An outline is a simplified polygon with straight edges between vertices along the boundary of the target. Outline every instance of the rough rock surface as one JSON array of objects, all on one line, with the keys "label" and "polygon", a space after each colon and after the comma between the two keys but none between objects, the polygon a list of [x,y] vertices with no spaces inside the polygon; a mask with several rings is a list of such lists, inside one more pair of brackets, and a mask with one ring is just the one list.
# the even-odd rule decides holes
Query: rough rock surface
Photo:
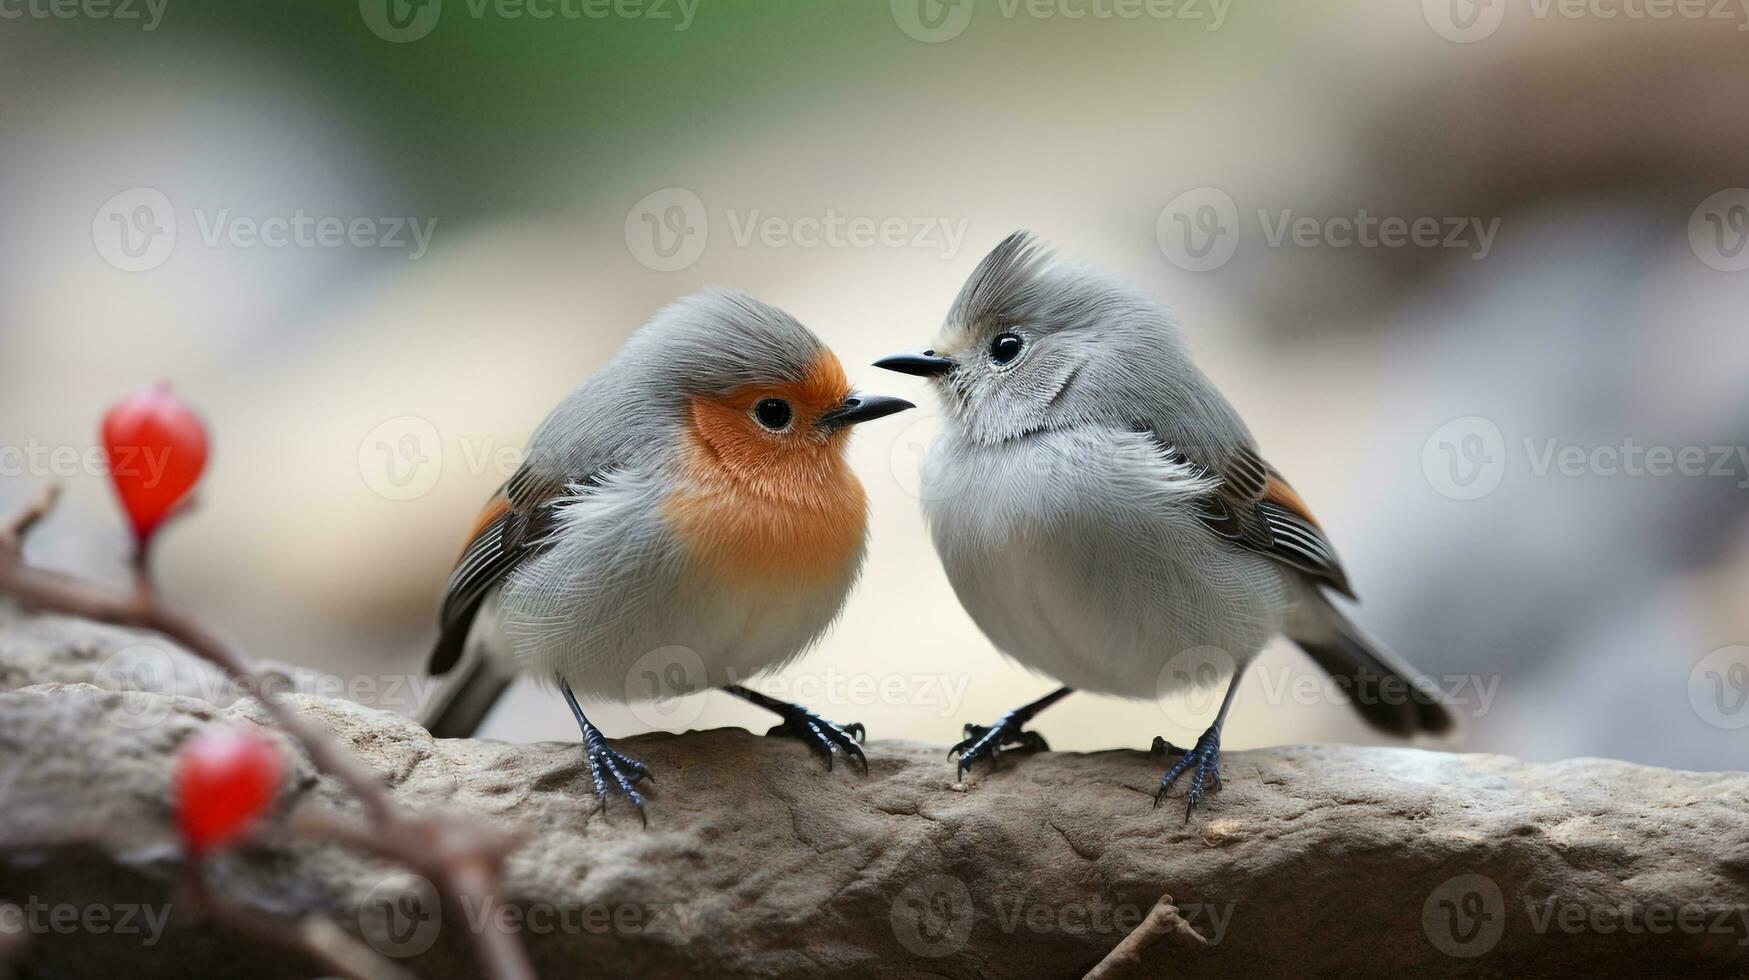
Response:
[{"label": "rough rock surface", "polygon": [[[433,739],[414,723],[345,702],[300,696],[303,707],[378,770],[409,807],[453,807],[527,828],[531,836],[510,864],[505,898],[523,917],[525,938],[542,976],[1077,976],[1096,966],[1167,893],[1207,946],[1168,938],[1147,949],[1127,975],[1669,975],[1749,972],[1749,775],[1674,772],[1594,759],[1531,766],[1504,757],[1306,745],[1227,755],[1225,788],[1187,825],[1180,805],[1151,806],[1162,760],[1139,752],[1019,755],[957,787],[941,747],[877,740],[867,748],[873,772],[828,771],[799,743],[729,729],[622,741],[656,773],[646,830],[621,800],[595,813],[586,768],[576,746]],[[77,680],[138,635],[70,621],[6,614],[0,648],[0,900],[30,911],[20,976],[314,976],[315,968],[284,952],[253,947],[187,911],[174,888],[180,862],[168,808],[172,756],[179,743],[208,725],[253,723],[251,702],[103,689]],[[477,908],[434,913],[407,875],[331,846],[296,843],[272,832],[213,868],[216,889],[237,904],[276,914],[320,910],[425,977],[475,976],[466,934]],[[288,778],[285,810],[356,814],[357,806],[300,760]],[[54,907],[75,909],[82,922],[55,926]]]}]

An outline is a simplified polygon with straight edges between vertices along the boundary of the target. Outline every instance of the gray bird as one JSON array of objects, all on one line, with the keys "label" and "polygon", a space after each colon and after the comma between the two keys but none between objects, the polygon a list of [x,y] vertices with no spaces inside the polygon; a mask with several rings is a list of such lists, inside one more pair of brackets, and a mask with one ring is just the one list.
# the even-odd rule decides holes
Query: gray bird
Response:
[{"label": "gray bird", "polygon": [[[981,757],[994,764],[1004,746],[1043,749],[1044,739],[1023,728],[1037,713],[1075,690],[1149,699],[1232,674],[1213,725],[1162,776],[1154,803],[1188,770],[1187,820],[1210,781],[1219,789],[1220,734],[1244,669],[1274,634],[1285,634],[1342,684],[1365,721],[1394,735],[1447,731],[1453,722],[1430,682],[1358,629],[1331,601],[1332,592],[1353,598],[1343,568],[1305,503],[1263,457],[1238,413],[1191,361],[1174,318],[1150,298],[1095,269],[1060,266],[1023,232],[1006,239],[981,262],[959,294],[932,349],[884,357],[876,366],[931,379],[946,408],[946,430],[925,459],[922,498],[933,540],[961,604],[1000,651],[1065,686],[987,726],[969,725],[957,752],[960,777]],[[1155,751],[1172,751],[1156,737]]]},{"label": "gray bird", "polygon": [[738,292],[716,291],[685,298],[655,315],[612,359],[558,405],[534,433],[521,466],[481,512],[445,588],[430,673],[445,674],[476,649],[461,682],[426,709],[427,726],[436,734],[468,734],[517,670],[558,686],[578,723],[597,796],[617,790],[643,811],[635,783],[649,774],[642,764],[615,751],[582,711],[574,691],[620,702],[683,695],[717,687],[774,712],[785,721],[771,732],[802,737],[829,762],[841,751],[864,764],[860,724],[840,727],[801,707],[767,697],[742,685],[750,675],[780,668],[808,649],[836,618],[859,573],[865,552],[867,507],[863,488],[844,458],[851,426],[913,407],[902,399],[853,394],[839,360],[807,328],[782,311]]}]

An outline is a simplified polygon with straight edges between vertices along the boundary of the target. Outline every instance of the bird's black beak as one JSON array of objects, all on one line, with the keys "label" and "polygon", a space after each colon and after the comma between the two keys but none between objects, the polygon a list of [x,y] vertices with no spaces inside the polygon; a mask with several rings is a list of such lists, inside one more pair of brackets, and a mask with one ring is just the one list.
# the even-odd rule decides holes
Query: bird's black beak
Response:
[{"label": "bird's black beak", "polygon": [[831,431],[852,425],[877,419],[915,407],[913,403],[899,398],[877,395],[852,395],[845,399],[840,405],[822,414],[816,423]]},{"label": "bird's black beak", "polygon": [[956,367],[956,362],[949,358],[937,355],[933,349],[911,352],[905,352],[886,356],[874,362],[874,366],[901,373],[924,377],[937,377],[951,372]]}]

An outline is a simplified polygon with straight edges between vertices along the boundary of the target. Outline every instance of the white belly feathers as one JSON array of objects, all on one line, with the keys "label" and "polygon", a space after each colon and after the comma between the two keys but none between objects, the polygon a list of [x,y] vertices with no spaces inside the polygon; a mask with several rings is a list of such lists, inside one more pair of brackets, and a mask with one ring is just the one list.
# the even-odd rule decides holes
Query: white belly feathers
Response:
[{"label": "white belly feathers", "polygon": [[1170,463],[1141,433],[1087,428],[1039,433],[997,444],[974,444],[952,431],[931,449],[924,471],[924,510],[948,576],[966,610],[1001,652],[1078,690],[1153,698],[1172,689],[1176,672],[1162,672],[1174,656],[1195,647],[1216,647],[1241,667],[1279,630],[1291,606],[1289,582],[1271,560],[1232,546],[1203,527],[1187,498],[1209,487],[1193,468]]}]

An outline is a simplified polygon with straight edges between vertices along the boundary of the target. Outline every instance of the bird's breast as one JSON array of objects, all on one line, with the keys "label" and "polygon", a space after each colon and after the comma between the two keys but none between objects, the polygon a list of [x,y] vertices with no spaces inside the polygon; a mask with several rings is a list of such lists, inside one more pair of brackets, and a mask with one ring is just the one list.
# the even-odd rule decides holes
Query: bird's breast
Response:
[{"label": "bird's breast", "polygon": [[748,468],[744,460],[729,466],[705,439],[691,433],[683,438],[678,487],[663,501],[664,518],[695,565],[735,581],[834,583],[857,569],[863,551],[867,524],[866,496],[859,482],[832,446],[819,454],[769,460],[769,465]]}]

